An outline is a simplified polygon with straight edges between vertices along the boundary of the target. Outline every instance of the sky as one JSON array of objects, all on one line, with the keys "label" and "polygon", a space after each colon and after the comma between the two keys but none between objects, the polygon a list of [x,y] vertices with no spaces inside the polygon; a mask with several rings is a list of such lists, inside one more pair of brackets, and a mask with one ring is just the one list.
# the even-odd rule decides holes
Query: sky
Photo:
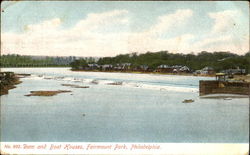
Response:
[{"label": "sky", "polygon": [[69,1],[5,1],[1,3],[1,54],[39,55],[58,56],[91,56],[95,57],[112,56],[136,52],[139,53],[163,51],[168,51],[172,53],[198,53],[202,51],[214,52],[215,51],[229,51],[242,55],[249,51],[249,5],[247,1],[189,1],[185,2],[173,1]]}]

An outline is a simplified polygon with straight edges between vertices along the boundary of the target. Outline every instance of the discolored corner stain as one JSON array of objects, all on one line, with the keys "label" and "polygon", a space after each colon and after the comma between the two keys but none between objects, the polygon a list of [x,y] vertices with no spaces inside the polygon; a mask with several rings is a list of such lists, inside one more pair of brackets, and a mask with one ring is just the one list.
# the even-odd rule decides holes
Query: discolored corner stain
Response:
[{"label": "discolored corner stain", "polygon": [[6,9],[12,6],[21,1],[22,1],[24,0],[20,0],[10,1],[5,0],[1,1],[1,2],[1,6],[4,5],[2,3],[5,2],[5,3],[8,2],[8,4],[7,4],[3,7],[1,7],[1,14],[2,13],[6,12]]}]

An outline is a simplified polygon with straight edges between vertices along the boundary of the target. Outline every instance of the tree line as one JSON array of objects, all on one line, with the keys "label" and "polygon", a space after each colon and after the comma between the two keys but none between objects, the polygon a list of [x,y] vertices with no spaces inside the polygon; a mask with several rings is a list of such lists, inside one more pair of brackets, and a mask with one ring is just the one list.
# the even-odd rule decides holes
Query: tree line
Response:
[{"label": "tree line", "polygon": [[10,54],[6,55],[1,55],[0,62],[0,67],[65,67],[67,66],[77,58],[73,57],[58,57],[40,56],[24,56],[16,54]]},{"label": "tree line", "polygon": [[131,63],[131,67],[137,67],[141,65],[146,65],[152,70],[156,69],[161,64],[172,66],[177,65],[187,66],[193,70],[198,70],[208,66],[213,68],[217,72],[228,69],[235,69],[237,68],[246,69],[247,72],[250,73],[250,51],[244,55],[240,55],[228,52],[215,52],[211,53],[209,52],[203,51],[197,54],[190,53],[188,54],[174,53],[170,53],[167,51],[160,51],[158,52],[149,52],[141,54],[136,53],[128,54],[122,54],[112,57],[105,57],[101,58],[96,61],[91,62],[84,59],[78,59],[71,63],[71,68],[76,68],[80,66],[85,66],[89,63],[95,63],[99,65],[103,65],[108,64],[114,65],[124,63]]},{"label": "tree line", "polygon": [[24,56],[13,54],[5,55],[1,55],[0,62],[0,67],[39,67],[70,66],[73,68],[76,68],[80,66],[85,66],[88,64],[95,64],[102,65],[109,64],[114,65],[124,63],[130,63],[132,68],[137,67],[142,65],[146,65],[152,70],[156,69],[160,65],[167,65],[171,66],[178,65],[187,66],[193,70],[198,70],[208,66],[213,68],[217,72],[227,69],[233,69],[237,68],[246,69],[247,72],[250,73],[250,52],[243,55],[240,55],[228,52],[215,52],[211,53],[209,52],[203,51],[197,54],[190,53],[188,54],[175,53],[171,53],[167,51],[160,51],[158,52],[149,52],[141,54],[136,53],[128,54],[122,54],[112,57],[103,57],[98,59],[89,57],[89,58],[63,57],[51,57],[45,56],[41,58],[32,56]]}]

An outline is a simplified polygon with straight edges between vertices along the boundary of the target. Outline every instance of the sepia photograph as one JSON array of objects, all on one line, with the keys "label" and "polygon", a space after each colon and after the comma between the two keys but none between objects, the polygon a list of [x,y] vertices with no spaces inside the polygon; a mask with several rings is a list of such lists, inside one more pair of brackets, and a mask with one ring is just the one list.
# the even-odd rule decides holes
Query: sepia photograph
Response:
[{"label": "sepia photograph", "polygon": [[48,1],[24,1],[1,1],[1,46],[0,69],[0,106],[1,110],[0,139],[1,154],[132,154],[211,155],[247,155],[249,151],[249,115],[250,93],[250,61],[249,38],[249,1]]}]

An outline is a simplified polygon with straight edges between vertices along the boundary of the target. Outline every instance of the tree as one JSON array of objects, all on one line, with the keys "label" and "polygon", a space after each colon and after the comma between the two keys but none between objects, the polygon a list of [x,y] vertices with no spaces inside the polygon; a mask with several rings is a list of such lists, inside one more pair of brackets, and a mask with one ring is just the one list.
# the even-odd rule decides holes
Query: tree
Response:
[{"label": "tree", "polygon": [[79,69],[83,68],[87,66],[87,64],[86,60],[82,59],[78,59],[80,60],[76,60],[70,63],[70,65],[72,68],[73,69]]}]

